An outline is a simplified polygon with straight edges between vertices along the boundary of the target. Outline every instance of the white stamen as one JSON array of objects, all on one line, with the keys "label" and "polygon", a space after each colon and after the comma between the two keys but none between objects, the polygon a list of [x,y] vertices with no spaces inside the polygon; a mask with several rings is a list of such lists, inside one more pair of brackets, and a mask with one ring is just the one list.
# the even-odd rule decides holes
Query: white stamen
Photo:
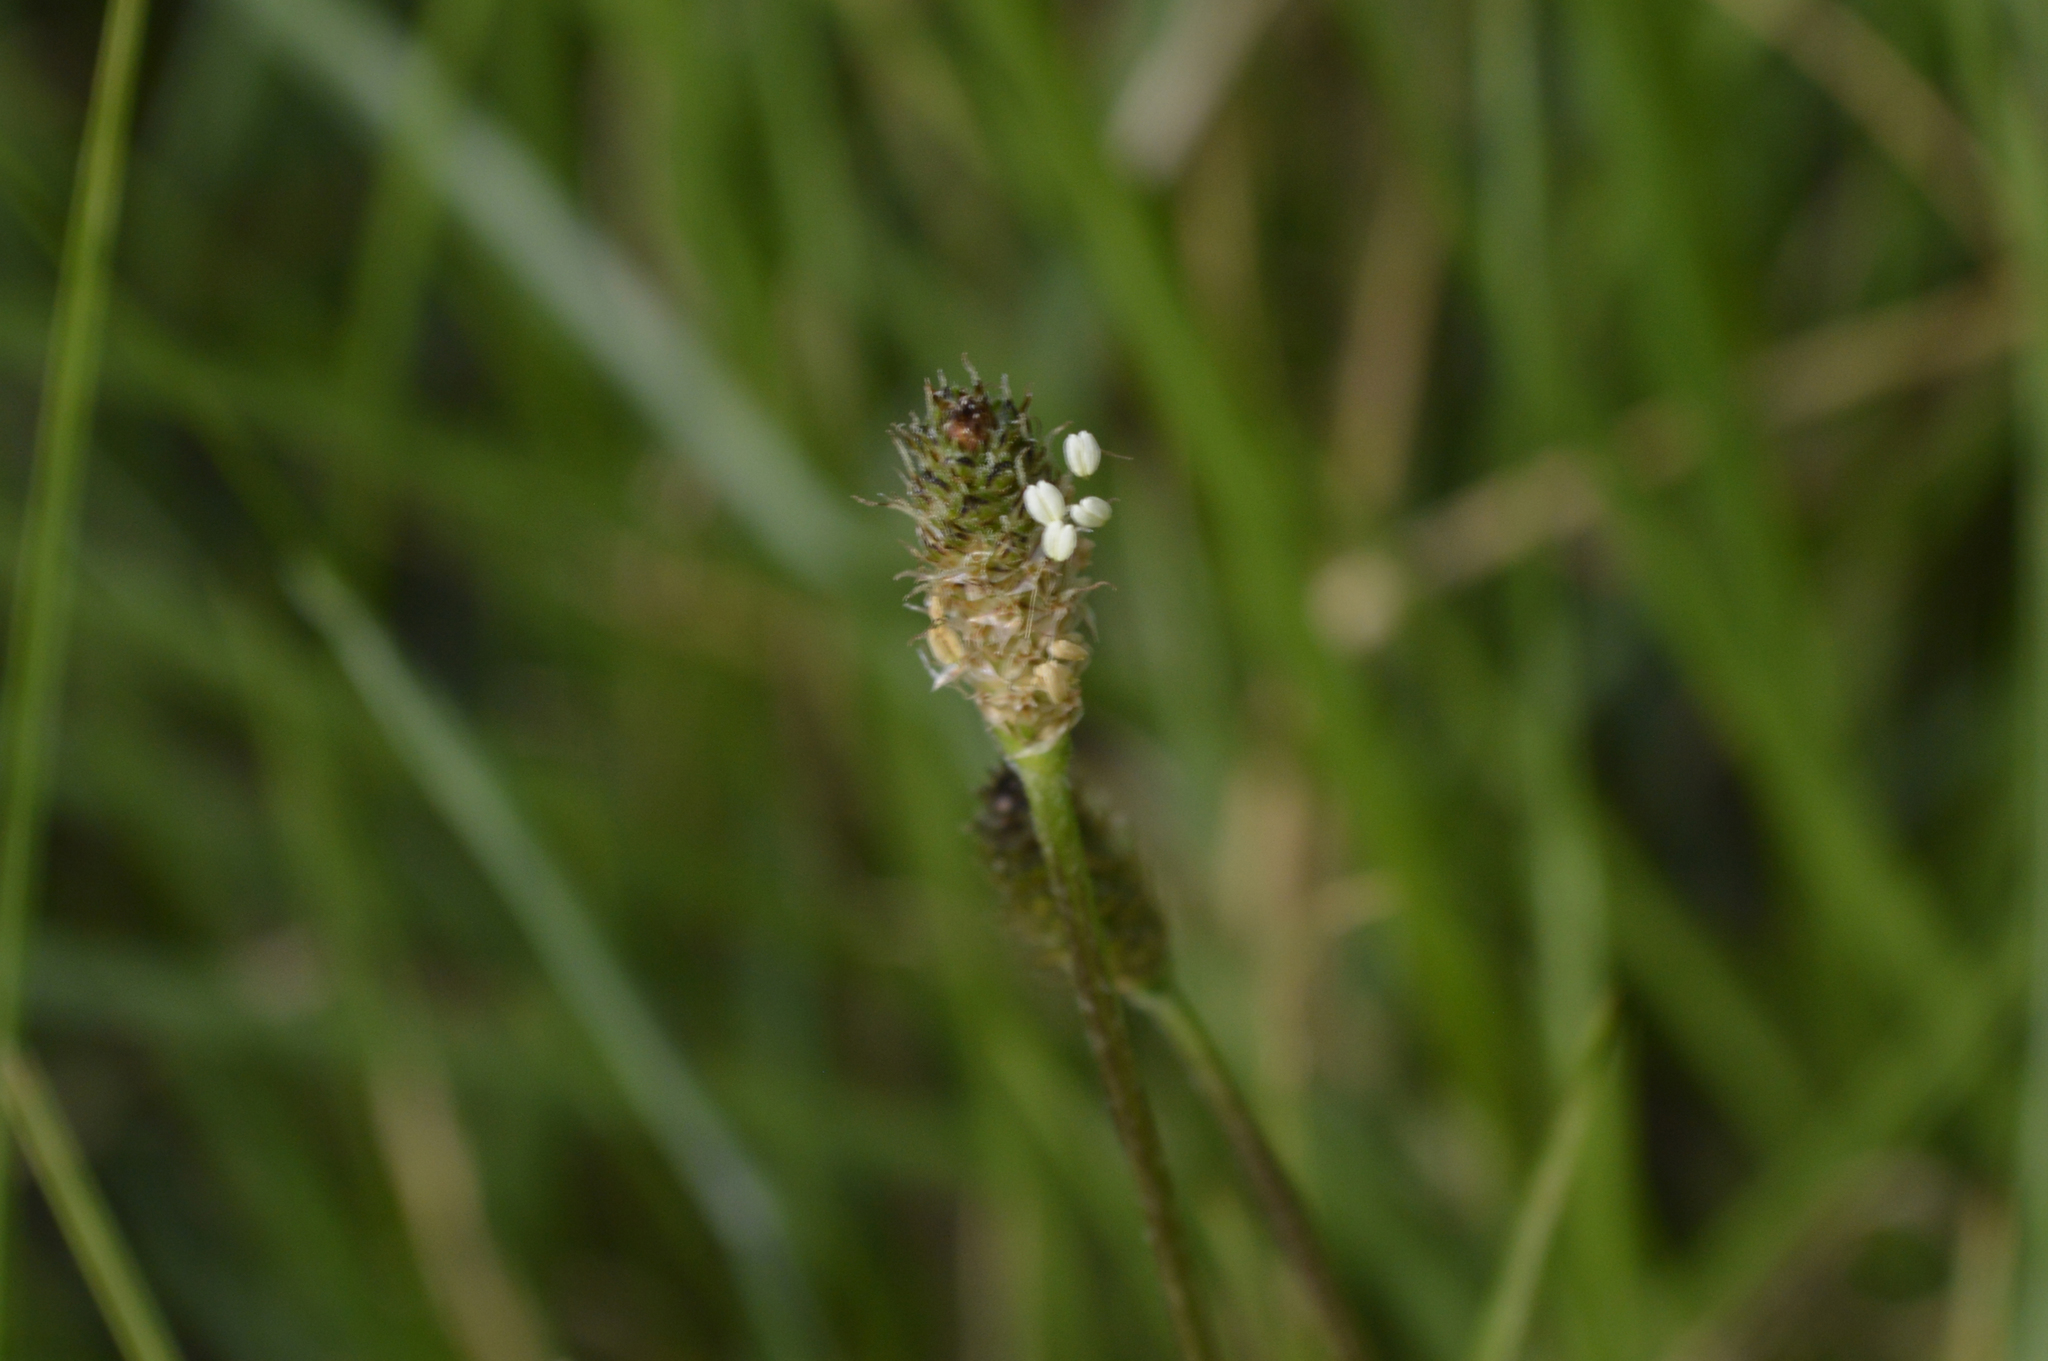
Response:
[{"label": "white stamen", "polygon": [[1070,509],[1069,513],[1073,523],[1081,528],[1091,530],[1100,528],[1111,519],[1113,512],[1112,505],[1101,497],[1089,496],[1081,500]]},{"label": "white stamen", "polygon": [[1067,435],[1064,441],[1064,454],[1067,465],[1077,477],[1087,478],[1098,470],[1102,455],[1100,444],[1093,434],[1084,429]]},{"label": "white stamen", "polygon": [[1065,500],[1059,488],[1050,482],[1041,480],[1028,487],[1024,494],[1024,506],[1031,518],[1048,527],[1058,524],[1064,517],[1066,510]]},{"label": "white stamen", "polygon": [[1079,542],[1078,532],[1073,525],[1060,521],[1047,524],[1043,537],[1044,554],[1053,561],[1065,561],[1073,555]]}]

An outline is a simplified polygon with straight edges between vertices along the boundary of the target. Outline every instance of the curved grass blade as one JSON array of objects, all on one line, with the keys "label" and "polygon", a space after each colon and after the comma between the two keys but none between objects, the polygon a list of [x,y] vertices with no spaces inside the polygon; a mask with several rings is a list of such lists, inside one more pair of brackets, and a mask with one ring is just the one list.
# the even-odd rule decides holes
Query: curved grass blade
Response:
[{"label": "curved grass blade", "polygon": [[0,1060],[0,1102],[94,1298],[125,1361],[178,1361],[180,1353],[98,1190],[66,1120],[36,1063],[17,1049]]},{"label": "curved grass blade", "polygon": [[346,0],[234,0],[289,57],[374,130],[402,145],[450,208],[597,364],[659,435],[692,455],[693,466],[782,567],[814,586],[832,586],[859,542],[852,515],[805,461],[795,443],[753,402],[708,346],[613,243],[576,212],[528,152],[493,123],[464,109],[433,72],[430,56],[409,46],[388,24]]},{"label": "curved grass blade", "polygon": [[791,1247],[779,1201],[690,1066],[665,1035],[602,936],[584,903],[520,815],[456,716],[418,680],[382,629],[328,565],[302,559],[287,575],[297,605],[325,638],[353,685],[426,795],[512,910],[558,994],[587,1035],[678,1180],[691,1193],[731,1262],[758,1343],[771,1361],[810,1361],[826,1353],[818,1314]]},{"label": "curved grass blade", "polygon": [[1610,1002],[1603,1011],[1579,1061],[1576,1072],[1554,1116],[1537,1163],[1514,1220],[1507,1253],[1483,1311],[1468,1361],[1512,1361],[1523,1352],[1549,1250],[1565,1210],[1571,1186],[1602,1094],[1607,1090],[1612,1068],[1614,1013]]}]

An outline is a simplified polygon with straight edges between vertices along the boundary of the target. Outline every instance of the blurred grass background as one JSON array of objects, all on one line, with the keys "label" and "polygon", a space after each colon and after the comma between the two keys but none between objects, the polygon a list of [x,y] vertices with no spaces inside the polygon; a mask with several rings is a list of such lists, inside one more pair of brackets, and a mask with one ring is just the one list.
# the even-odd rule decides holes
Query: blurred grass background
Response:
[{"label": "blurred grass background", "polygon": [[[1298,1176],[1381,1357],[1466,1356],[1545,1133],[1607,997],[1621,1035],[1536,1302],[1532,1354],[1572,1359],[2042,1356],[2048,1273],[2022,1229],[2048,1212],[2048,1048],[2027,1063],[2033,904],[2046,901],[2036,625],[2048,612],[2048,343],[2048,18],[2022,0],[953,0],[157,0],[144,53],[88,487],[48,842],[26,967],[26,1034],[187,1357],[439,1361],[1166,1356],[1169,1346],[1135,1211],[1070,1008],[1003,940],[962,832],[993,750],[957,696],[923,694],[894,518],[854,503],[893,486],[885,431],[963,351],[1114,451],[1081,765],[1132,819],[1173,914],[1180,971]],[[0,0],[0,547],[13,559],[101,6],[81,0]],[[1321,1358],[1324,1345],[1185,1082],[1145,1036],[1155,1088],[1231,1356]],[[4,1260],[8,1355],[50,1361],[118,1354],[41,1197],[22,1193]]]}]

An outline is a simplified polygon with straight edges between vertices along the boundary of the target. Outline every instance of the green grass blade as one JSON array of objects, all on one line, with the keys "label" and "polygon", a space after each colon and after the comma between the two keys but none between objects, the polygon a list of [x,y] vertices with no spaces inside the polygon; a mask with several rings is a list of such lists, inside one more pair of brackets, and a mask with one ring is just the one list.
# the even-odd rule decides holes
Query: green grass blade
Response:
[{"label": "green grass blade", "polygon": [[4,697],[0,697],[0,729],[9,763],[4,830],[0,830],[0,1045],[11,1044],[19,1008],[29,907],[39,868],[53,722],[66,652],[80,509],[110,283],[111,257],[125,174],[129,126],[146,13],[146,0],[116,0],[106,21],[69,228],[66,234],[25,525],[19,551]]},{"label": "green grass blade", "polygon": [[125,1361],[177,1361],[180,1353],[161,1318],[155,1302],[93,1180],[69,1125],[35,1062],[17,1049],[0,1060],[0,1096],[24,1153]]},{"label": "green grass blade", "polygon": [[[4,693],[0,693],[0,739],[8,765],[0,837],[0,1054],[12,1048],[19,1022],[31,906],[40,872],[54,727],[67,647],[81,505],[110,288],[111,262],[125,181],[130,127],[147,14],[146,0],[115,0],[106,13],[62,257],[9,630]],[[0,1167],[0,1245],[6,1241],[8,1178]]]},{"label": "green grass blade", "polygon": [[1512,1361],[1523,1352],[1549,1250],[1568,1203],[1569,1194],[1602,1094],[1612,1079],[1613,1014],[1611,1008],[1599,1020],[1553,1118],[1537,1162],[1514,1219],[1507,1252],[1486,1303],[1468,1361]]},{"label": "green grass blade", "polygon": [[777,1197],[682,1054],[666,1037],[593,921],[589,910],[523,819],[455,716],[417,680],[387,636],[330,568],[315,561],[301,561],[288,580],[298,604],[322,634],[410,772],[514,913],[559,995],[586,1033],[680,1182],[690,1191],[730,1259],[763,1353],[777,1361],[819,1357],[826,1353],[819,1318],[790,1243]]},{"label": "green grass blade", "polygon": [[655,432],[692,456],[692,466],[784,569],[814,585],[833,585],[862,540],[851,511],[811,469],[792,439],[755,404],[701,336],[669,306],[653,283],[606,237],[575,211],[528,152],[491,121],[459,109],[423,54],[410,50],[390,26],[345,0],[235,0],[280,48],[373,129],[401,143],[457,216],[628,398]]}]

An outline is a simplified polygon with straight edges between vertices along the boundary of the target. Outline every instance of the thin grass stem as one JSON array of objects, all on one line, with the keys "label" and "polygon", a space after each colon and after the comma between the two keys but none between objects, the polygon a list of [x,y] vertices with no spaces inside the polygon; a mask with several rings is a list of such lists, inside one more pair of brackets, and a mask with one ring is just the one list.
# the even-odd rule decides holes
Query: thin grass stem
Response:
[{"label": "thin grass stem", "polygon": [[1070,967],[1083,1024],[1107,1090],[1113,1121],[1131,1166],[1176,1340],[1184,1361],[1211,1361],[1218,1356],[1194,1272],[1187,1238],[1155,1120],[1142,1083],[1121,1000],[1107,970],[1097,932],[1093,888],[1069,779],[1071,743],[1064,737],[1048,751],[1010,758],[1026,790],[1037,836],[1067,936]]},{"label": "thin grass stem", "polygon": [[1161,1027],[1220,1125],[1276,1241],[1305,1286],[1334,1355],[1341,1361],[1363,1361],[1372,1355],[1319,1235],[1291,1178],[1275,1152],[1204,1022],[1176,984],[1159,991],[1133,992],[1132,997]]},{"label": "thin grass stem", "polygon": [[32,1171],[125,1361],[177,1361],[180,1355],[154,1299],[96,1185],[66,1119],[37,1063],[28,1055],[16,1049],[0,1060],[0,1101]]},{"label": "thin grass stem", "polygon": [[1608,1089],[1614,1015],[1610,1005],[1603,1010],[1550,1125],[1537,1163],[1514,1218],[1507,1252],[1487,1300],[1468,1361],[1513,1361],[1523,1353],[1550,1249],[1560,1223],[1602,1093]]},{"label": "thin grass stem", "polygon": [[[4,689],[0,691],[0,736],[7,765],[4,812],[0,812],[0,1053],[11,1051],[18,1031],[31,906],[39,879],[53,734],[66,653],[81,503],[110,286],[111,260],[125,181],[130,126],[147,12],[147,0],[112,0],[105,17],[61,260],[10,623]],[[0,1298],[4,1298],[9,1177],[0,1161]],[[0,1354],[5,1350],[5,1312],[0,1308]]]}]

